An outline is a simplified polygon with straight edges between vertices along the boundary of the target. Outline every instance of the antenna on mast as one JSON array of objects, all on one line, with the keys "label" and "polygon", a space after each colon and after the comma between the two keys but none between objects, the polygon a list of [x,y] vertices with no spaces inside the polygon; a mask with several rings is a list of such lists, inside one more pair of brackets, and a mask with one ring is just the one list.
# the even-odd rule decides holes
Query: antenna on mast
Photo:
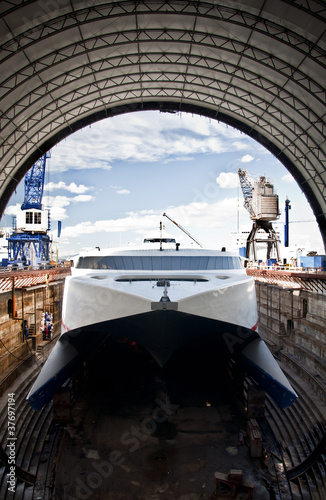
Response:
[{"label": "antenna on mast", "polygon": [[162,221],[160,221],[160,251],[161,251],[163,250],[162,245],[162,229],[163,229],[162,225]]}]

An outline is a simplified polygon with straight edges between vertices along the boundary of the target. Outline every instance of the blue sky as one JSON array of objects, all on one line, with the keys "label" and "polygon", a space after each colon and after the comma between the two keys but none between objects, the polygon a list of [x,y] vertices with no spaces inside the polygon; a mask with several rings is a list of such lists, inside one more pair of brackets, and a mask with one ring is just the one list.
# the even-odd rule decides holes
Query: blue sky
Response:
[{"label": "blue sky", "polygon": [[[234,129],[216,121],[195,115],[159,113],[154,111],[127,114],[101,121],[74,134],[53,148],[47,161],[46,178],[43,200],[44,205],[51,208],[53,240],[57,240],[56,228],[58,219],[62,221],[62,232],[59,242],[59,253],[62,258],[98,246],[102,248],[142,242],[143,237],[157,229],[161,220],[165,222],[166,232],[175,236],[184,246],[191,241],[161,214],[165,211],[206,246],[232,249],[239,213],[240,227],[252,228],[248,213],[243,207],[243,197],[239,185],[237,172],[239,168],[246,169],[253,179],[264,175],[273,183],[278,194],[281,212],[280,223],[273,223],[283,239],[284,204],[287,195],[291,201],[290,219],[294,221],[313,221],[292,223],[290,227],[290,244],[324,253],[320,234],[312,212],[304,196],[286,169],[265,149],[247,136]],[[22,203],[24,194],[22,183],[8,205],[1,225],[10,226],[16,203]]]}]

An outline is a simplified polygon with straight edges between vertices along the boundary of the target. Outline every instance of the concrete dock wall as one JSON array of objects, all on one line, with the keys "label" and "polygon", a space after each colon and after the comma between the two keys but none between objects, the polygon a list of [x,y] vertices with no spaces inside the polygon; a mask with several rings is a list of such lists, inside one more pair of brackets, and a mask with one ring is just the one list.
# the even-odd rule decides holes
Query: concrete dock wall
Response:
[{"label": "concrete dock wall", "polygon": [[[13,298],[13,292],[2,293],[0,296],[0,375],[5,376],[6,372],[10,371],[17,363],[27,357],[37,346],[43,340],[40,328],[42,313],[46,311],[53,314],[54,333],[60,332],[61,318],[61,308],[64,283],[63,280],[49,285],[40,286],[27,289],[15,289]],[[23,330],[23,324],[26,320],[28,328],[28,338],[27,340]]]},{"label": "concrete dock wall", "polygon": [[302,369],[300,374],[302,377],[302,372],[307,371],[321,383],[325,385],[326,381],[326,295],[299,289],[288,289],[269,284],[256,282],[257,299],[259,319],[259,333],[265,339],[273,353],[279,353],[281,360],[289,363],[293,359],[293,364]]}]

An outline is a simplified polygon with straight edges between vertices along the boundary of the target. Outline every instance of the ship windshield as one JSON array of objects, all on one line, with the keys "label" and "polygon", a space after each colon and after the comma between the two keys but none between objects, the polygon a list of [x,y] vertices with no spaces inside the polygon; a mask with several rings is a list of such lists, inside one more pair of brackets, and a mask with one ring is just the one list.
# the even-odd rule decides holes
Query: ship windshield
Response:
[{"label": "ship windshield", "polygon": [[176,243],[176,240],[173,238],[147,238],[142,242],[147,243],[161,243],[159,242],[166,243]]},{"label": "ship windshield", "polygon": [[126,270],[148,270],[152,271],[161,270],[165,271],[174,270],[206,270],[237,269],[242,268],[240,258],[236,256],[145,256],[124,256],[87,256],[79,258],[76,268],[83,269],[103,269]]}]

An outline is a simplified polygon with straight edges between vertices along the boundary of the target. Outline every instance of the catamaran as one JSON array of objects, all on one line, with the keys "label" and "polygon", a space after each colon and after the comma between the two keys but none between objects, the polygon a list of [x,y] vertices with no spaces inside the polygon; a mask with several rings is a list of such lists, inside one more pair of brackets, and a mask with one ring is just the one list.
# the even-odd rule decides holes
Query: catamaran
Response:
[{"label": "catamaran", "polygon": [[74,370],[75,365],[83,361],[109,337],[120,339],[126,337],[146,350],[162,368],[178,350],[195,341],[223,350],[234,361],[242,365],[272,396],[280,406],[289,406],[298,397],[257,331],[258,324],[255,285],[253,279],[247,275],[240,256],[225,250],[211,250],[200,248],[181,248],[174,238],[163,238],[161,230],[159,236],[146,238],[141,246],[92,251],[81,254],[76,258],[72,273],[66,280],[63,300],[62,321],[62,333],[27,397],[32,407],[39,409],[43,407]]}]

